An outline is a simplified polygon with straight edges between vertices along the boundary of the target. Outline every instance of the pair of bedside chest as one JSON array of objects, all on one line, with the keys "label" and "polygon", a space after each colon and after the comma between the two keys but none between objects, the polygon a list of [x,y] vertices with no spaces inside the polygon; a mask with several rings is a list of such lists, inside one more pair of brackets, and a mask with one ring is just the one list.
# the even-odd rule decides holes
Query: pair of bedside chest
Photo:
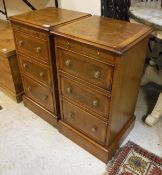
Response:
[{"label": "pair of bedside chest", "polygon": [[25,92],[23,99],[25,105],[34,112],[59,129],[60,132],[105,162],[111,157],[117,148],[133,126],[135,121],[134,112],[144,63],[148,40],[151,29],[143,25],[132,24],[125,22],[96,16],[92,16],[88,14],[60,9],[51,8],[47,8],[11,17],[11,21],[14,33],[15,40],[21,75]]}]

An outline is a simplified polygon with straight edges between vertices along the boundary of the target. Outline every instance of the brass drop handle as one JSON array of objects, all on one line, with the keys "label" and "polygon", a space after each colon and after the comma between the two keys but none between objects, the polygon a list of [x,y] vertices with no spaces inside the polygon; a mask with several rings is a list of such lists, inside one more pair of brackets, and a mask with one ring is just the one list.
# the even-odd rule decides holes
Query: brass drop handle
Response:
[{"label": "brass drop handle", "polygon": [[30,66],[26,63],[24,63],[23,66],[25,69],[29,67]]},{"label": "brass drop handle", "polygon": [[69,59],[65,61],[65,64],[68,68],[71,64],[71,60]]},{"label": "brass drop handle", "polygon": [[91,131],[94,133],[98,132],[97,131],[97,127],[95,126],[91,128]]},{"label": "brass drop handle", "polygon": [[41,47],[37,47],[36,49],[36,53],[41,53]]},{"label": "brass drop handle", "polygon": [[99,100],[94,100],[92,104],[94,107],[98,107],[99,105]]},{"label": "brass drop handle", "polygon": [[44,72],[40,72],[39,75],[41,78],[44,76]]},{"label": "brass drop handle", "polygon": [[97,52],[97,55],[100,56],[100,52]]},{"label": "brass drop handle", "polygon": [[67,92],[69,95],[72,91],[72,88],[70,87],[67,88]]},{"label": "brass drop handle", "polygon": [[47,97],[49,96],[45,95],[41,98],[45,101],[49,98]]},{"label": "brass drop handle", "polygon": [[28,90],[30,93],[32,90],[32,89],[29,85]]},{"label": "brass drop handle", "polygon": [[20,46],[23,46],[24,45],[24,41],[22,40],[21,40],[18,42]]},{"label": "brass drop handle", "polygon": [[100,71],[96,71],[94,74],[94,78],[99,79],[101,76],[101,72]]},{"label": "brass drop handle", "polygon": [[70,119],[74,119],[74,112],[69,112],[68,117]]}]

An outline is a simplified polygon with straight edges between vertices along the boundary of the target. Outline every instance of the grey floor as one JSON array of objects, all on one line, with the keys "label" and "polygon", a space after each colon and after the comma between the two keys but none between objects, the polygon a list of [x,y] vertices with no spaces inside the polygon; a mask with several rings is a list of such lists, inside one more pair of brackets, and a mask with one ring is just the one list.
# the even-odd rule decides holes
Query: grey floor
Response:
[{"label": "grey floor", "polygon": [[[106,165],[83,149],[78,146],[62,135],[54,128],[43,120],[24,107],[22,103],[17,104],[11,100],[5,95],[0,91],[0,103],[3,108],[0,112],[0,175],[75,175],[101,175],[105,174]],[[154,153],[162,157],[162,120],[159,121],[155,126],[151,128],[144,124],[143,119],[147,113],[153,103],[155,103],[159,91],[159,87],[148,85],[140,89],[140,91],[136,111],[135,113],[137,117],[136,123],[134,128],[127,138],[124,143],[130,140],[136,143]],[[155,92],[152,96],[150,96],[150,90]],[[152,102],[147,104],[148,100]]]},{"label": "grey floor", "polygon": [[159,94],[161,90],[161,87],[153,83],[149,83],[143,87],[141,87],[138,98],[138,100],[135,113],[136,119],[136,123],[134,128],[130,134],[129,135],[124,143],[128,141],[127,140],[130,140],[138,144],[144,148],[157,155],[161,157],[162,157],[162,119],[160,119],[160,120],[155,126],[151,127],[148,126],[143,122],[147,115],[153,108],[155,104]]}]

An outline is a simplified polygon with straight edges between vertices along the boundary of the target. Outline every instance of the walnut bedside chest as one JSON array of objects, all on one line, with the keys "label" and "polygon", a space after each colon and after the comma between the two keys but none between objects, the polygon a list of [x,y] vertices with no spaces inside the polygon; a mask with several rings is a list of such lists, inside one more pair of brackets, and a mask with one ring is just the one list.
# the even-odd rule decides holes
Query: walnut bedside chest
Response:
[{"label": "walnut bedside chest", "polygon": [[58,127],[60,132],[96,156],[106,163],[111,157],[122,141],[133,127],[135,120],[134,112],[136,104],[140,82],[143,70],[148,41],[148,37],[152,30],[152,29],[143,25],[132,24],[127,22],[96,16],[94,16],[60,27],[54,30],[55,38],[55,47],[57,58],[57,69],[58,73],[60,97],[61,115],[61,119]]},{"label": "walnut bedside chest", "polygon": [[22,82],[19,69],[18,64],[16,53],[16,49],[15,47],[12,29],[9,22],[1,20],[0,21],[0,89],[7,95],[17,102],[21,102],[22,101],[23,89]]},{"label": "walnut bedside chest", "polygon": [[57,121],[60,114],[59,108],[58,91],[56,71],[55,56],[54,45],[53,41],[54,37],[50,32],[51,29],[64,24],[90,16],[89,14],[49,7],[49,8],[42,9],[11,17],[10,19],[11,21],[14,34],[17,52],[20,69],[25,93],[23,100],[26,107],[27,107],[54,126],[57,126]]}]

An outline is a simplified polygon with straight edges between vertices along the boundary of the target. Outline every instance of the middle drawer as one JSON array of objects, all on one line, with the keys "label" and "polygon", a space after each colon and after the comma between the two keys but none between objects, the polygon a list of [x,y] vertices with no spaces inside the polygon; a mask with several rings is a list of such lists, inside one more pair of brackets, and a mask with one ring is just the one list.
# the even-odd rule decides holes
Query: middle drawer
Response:
[{"label": "middle drawer", "polygon": [[47,85],[51,86],[51,81],[50,72],[49,68],[43,65],[36,63],[32,62],[32,58],[31,60],[28,56],[28,58],[26,58],[23,56],[19,55],[20,65],[21,63],[21,69],[23,73],[28,75]]},{"label": "middle drawer", "polygon": [[80,84],[77,82],[75,82],[68,78],[61,76],[61,94],[65,97],[67,97],[73,101],[74,101],[87,108],[91,111],[91,110],[107,118],[109,113],[110,97],[102,94],[94,90],[90,89],[85,86]]}]

